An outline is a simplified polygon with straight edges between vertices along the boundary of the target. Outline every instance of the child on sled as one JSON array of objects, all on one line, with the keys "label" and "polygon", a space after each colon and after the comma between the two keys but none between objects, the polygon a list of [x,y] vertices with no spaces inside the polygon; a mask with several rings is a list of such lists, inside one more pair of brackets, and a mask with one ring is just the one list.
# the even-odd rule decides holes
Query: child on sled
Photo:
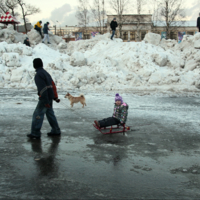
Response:
[{"label": "child on sled", "polygon": [[115,99],[114,112],[112,117],[106,118],[102,120],[98,121],[95,120],[94,122],[97,127],[100,128],[115,125],[119,125],[119,124],[123,126],[126,122],[128,114],[128,104],[124,102],[123,101],[122,97],[118,94],[116,94],[115,97]]}]

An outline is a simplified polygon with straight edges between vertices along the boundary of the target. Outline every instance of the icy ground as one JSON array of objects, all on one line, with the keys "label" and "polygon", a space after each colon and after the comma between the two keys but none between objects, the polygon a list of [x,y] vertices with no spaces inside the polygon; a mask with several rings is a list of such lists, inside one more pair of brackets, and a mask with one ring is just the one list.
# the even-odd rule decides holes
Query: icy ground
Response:
[{"label": "icy ground", "polygon": [[[86,106],[83,110],[80,104],[76,104],[73,109],[69,108],[69,101],[63,98],[66,92],[58,91],[62,101],[68,107],[54,103],[54,109],[62,131],[61,139],[50,139],[45,135],[50,129],[46,119],[43,124],[41,141],[35,140],[31,141],[26,138],[26,134],[30,132],[31,118],[37,102],[37,96],[35,90],[0,89],[0,178],[0,199],[7,199],[115,199],[200,199],[200,144],[199,113],[200,100],[199,95],[188,97],[164,96],[142,96],[135,94],[122,94],[124,101],[130,105],[127,124],[132,126],[133,131],[128,132],[125,136],[121,134],[109,135],[103,135],[93,128],[92,123],[94,119],[99,119],[112,115],[114,93],[86,93]],[[72,92],[73,96],[78,94]]]}]

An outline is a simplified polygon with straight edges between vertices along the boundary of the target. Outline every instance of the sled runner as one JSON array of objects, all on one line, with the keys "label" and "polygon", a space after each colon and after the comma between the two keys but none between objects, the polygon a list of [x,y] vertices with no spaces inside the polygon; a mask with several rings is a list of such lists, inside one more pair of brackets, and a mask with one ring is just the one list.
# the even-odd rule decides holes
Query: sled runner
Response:
[{"label": "sled runner", "polygon": [[[128,127],[124,124],[123,126],[117,125],[116,127],[110,126],[112,127],[103,127],[101,128],[97,127],[94,123],[93,125],[94,127],[103,134],[112,134],[119,133],[123,133],[124,136],[124,133],[128,131],[129,129],[130,131],[130,127]],[[102,130],[110,130],[106,132],[105,132]]]}]

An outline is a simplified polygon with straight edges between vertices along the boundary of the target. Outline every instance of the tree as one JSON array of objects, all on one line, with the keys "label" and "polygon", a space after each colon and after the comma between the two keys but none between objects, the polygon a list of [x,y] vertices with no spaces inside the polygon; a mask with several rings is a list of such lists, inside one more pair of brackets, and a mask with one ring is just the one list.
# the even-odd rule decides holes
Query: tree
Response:
[{"label": "tree", "polygon": [[115,12],[117,16],[117,21],[119,29],[120,38],[122,38],[122,26],[126,20],[126,16],[124,14],[129,10],[130,6],[130,0],[111,0],[109,1],[110,5]]},{"label": "tree", "polygon": [[143,0],[137,0],[137,11],[138,15],[135,16],[136,22],[136,33],[135,38],[136,36],[136,41],[140,41],[140,35],[141,31],[144,26],[141,24],[143,23],[145,19],[144,20],[144,16],[141,15],[142,10],[142,6],[145,5],[145,1]]},{"label": "tree", "polygon": [[8,9],[5,3],[5,0],[0,0],[0,14],[3,14],[7,12],[8,10]]},{"label": "tree", "polygon": [[183,7],[182,9],[183,1],[184,0],[160,0],[160,4],[159,5],[160,9],[160,13],[161,19],[163,19],[165,23],[164,25],[165,27],[167,39],[170,38],[170,32],[175,30],[186,22],[184,21],[185,15],[185,13]]},{"label": "tree", "polygon": [[80,27],[81,26],[84,32],[86,30],[87,26],[89,23],[90,16],[89,16],[90,14],[88,8],[88,0],[79,0],[79,4],[78,9],[76,13],[76,18],[78,19],[78,23]]},{"label": "tree", "polygon": [[151,30],[154,32],[158,31],[157,30],[157,26],[160,21],[159,18],[159,8],[158,1],[160,0],[152,0],[151,6],[152,4],[152,21]]},{"label": "tree", "polygon": [[[16,17],[19,16],[19,13],[14,11],[18,8],[18,4],[17,0],[6,0],[5,3],[6,6],[10,11],[12,15],[12,16]],[[16,30],[16,26],[14,23],[14,30]]]},{"label": "tree", "polygon": [[26,24],[28,20],[27,17],[28,16],[35,14],[40,12],[40,9],[32,5],[28,4],[25,3],[24,0],[17,0],[18,3],[21,8],[22,11],[22,15],[24,23],[26,33],[28,32],[27,30],[27,26]]},{"label": "tree", "polygon": [[98,30],[99,28],[100,33],[104,32],[105,20],[105,4],[104,0],[93,0],[93,6],[90,6],[91,11],[92,15],[92,17],[97,24]]},{"label": "tree", "polygon": [[[18,7],[18,5],[17,0],[0,0],[0,14],[6,14],[4,13],[8,12],[12,14],[12,16],[16,17],[19,16],[19,13],[17,12],[16,11]],[[14,23],[14,28],[16,31],[16,26]]]},{"label": "tree", "polygon": [[142,6],[144,4],[144,0],[137,0],[137,13],[140,14],[141,14]]}]

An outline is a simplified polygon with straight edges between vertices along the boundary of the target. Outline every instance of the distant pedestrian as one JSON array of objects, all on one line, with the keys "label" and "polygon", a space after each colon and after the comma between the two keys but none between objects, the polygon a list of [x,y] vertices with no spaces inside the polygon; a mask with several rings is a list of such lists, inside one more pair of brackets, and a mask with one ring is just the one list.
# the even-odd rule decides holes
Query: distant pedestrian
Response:
[{"label": "distant pedestrian", "polygon": [[25,45],[30,47],[30,44],[28,36],[24,41],[24,43]]},{"label": "distant pedestrian", "polygon": [[33,60],[33,65],[36,70],[35,81],[35,83],[37,87],[39,97],[39,101],[35,110],[33,114],[32,121],[31,133],[27,135],[27,137],[36,139],[40,139],[41,135],[41,130],[40,132],[43,122],[45,113],[47,118],[47,119],[51,127],[51,132],[47,133],[48,136],[60,136],[61,132],[56,118],[54,114],[53,107],[53,100],[54,100],[58,103],[60,102],[60,98],[59,100],[56,87],[52,78],[49,73],[45,70],[43,68],[43,63],[41,59],[37,58]]},{"label": "distant pedestrian", "polygon": [[116,28],[117,26],[118,28],[118,25],[116,21],[116,18],[115,18],[111,21],[110,26],[112,30],[112,34],[111,39],[112,41],[115,34]]},{"label": "distant pedestrian", "polygon": [[44,23],[43,34],[44,32],[44,37],[42,41],[42,43],[44,43],[47,37],[48,44],[52,44],[49,42],[49,34],[48,36],[49,27],[48,29],[49,22],[48,21],[45,25]]},{"label": "distant pedestrian", "polygon": [[42,21],[39,21],[34,25],[34,29],[38,31],[42,38],[43,38],[41,30],[42,28],[41,23],[42,25]]},{"label": "distant pedestrian", "polygon": [[197,19],[197,27],[199,30],[200,33],[200,14],[199,12],[199,17]]}]

